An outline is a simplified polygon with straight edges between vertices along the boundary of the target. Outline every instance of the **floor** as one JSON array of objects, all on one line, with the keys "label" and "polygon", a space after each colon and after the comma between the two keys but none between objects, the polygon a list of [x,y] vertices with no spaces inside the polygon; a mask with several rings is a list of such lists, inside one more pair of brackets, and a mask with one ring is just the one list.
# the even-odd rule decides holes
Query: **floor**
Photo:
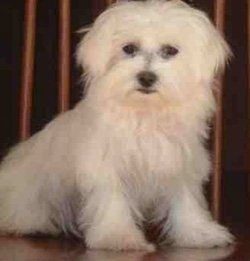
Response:
[{"label": "floor", "polygon": [[90,251],[85,249],[81,242],[67,239],[35,238],[22,238],[4,237],[0,238],[0,261],[212,261],[216,260],[221,261],[250,261],[250,233],[249,229],[244,229],[237,232],[237,243],[234,247],[230,247],[214,249],[190,249],[166,248],[155,253],[129,252]]}]

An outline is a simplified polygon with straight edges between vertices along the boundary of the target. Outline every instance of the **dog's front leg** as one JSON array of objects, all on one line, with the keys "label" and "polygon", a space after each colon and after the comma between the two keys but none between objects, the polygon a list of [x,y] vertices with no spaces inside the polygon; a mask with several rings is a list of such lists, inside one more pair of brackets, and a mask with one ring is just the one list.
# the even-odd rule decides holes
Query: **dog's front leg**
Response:
[{"label": "dog's front leg", "polygon": [[87,246],[92,249],[131,250],[139,250],[154,251],[154,246],[147,242],[141,230],[137,226],[133,217],[133,215],[126,198],[123,194],[121,189],[114,179],[104,179],[101,177],[88,194],[87,198],[81,213],[79,223],[85,233],[85,237]]},{"label": "dog's front leg", "polygon": [[163,231],[168,234],[175,245],[183,247],[197,247],[206,248],[218,246],[224,246],[233,242],[233,237],[226,228],[220,225],[212,219],[211,215],[208,210],[207,205],[203,196],[200,183],[192,182],[188,181],[186,182],[178,181],[174,187],[174,189],[168,198],[169,200],[169,207],[168,220],[167,220]]}]

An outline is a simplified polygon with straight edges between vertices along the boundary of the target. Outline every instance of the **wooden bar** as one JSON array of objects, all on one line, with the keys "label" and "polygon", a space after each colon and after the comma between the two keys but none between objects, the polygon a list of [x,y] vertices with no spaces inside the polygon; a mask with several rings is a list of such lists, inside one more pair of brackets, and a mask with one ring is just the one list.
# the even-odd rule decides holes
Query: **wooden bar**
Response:
[{"label": "wooden bar", "polygon": [[[250,154],[250,0],[247,0],[247,41],[248,39],[247,46],[247,54],[248,60],[247,64],[248,66],[247,70],[248,84],[248,150],[247,152],[249,156]],[[250,199],[250,162],[247,158],[248,179],[248,199]],[[250,208],[248,208],[249,214],[248,216],[250,217]]]},{"label": "wooden bar", "polygon": [[59,0],[59,48],[58,71],[58,88],[59,86],[58,108],[59,112],[63,112],[69,109],[70,99],[70,59],[71,55],[70,26],[70,9],[71,5],[70,0]]},{"label": "wooden bar", "polygon": [[22,77],[20,99],[20,110],[19,133],[19,137],[21,141],[29,137],[30,133],[31,110],[32,108],[32,95],[34,78],[33,74],[34,74],[35,47],[36,16],[37,0],[26,0],[25,5],[24,31],[24,39],[23,50]]},{"label": "wooden bar", "polygon": [[[212,181],[212,212],[215,219],[219,220],[220,218],[221,203],[222,171],[222,166],[223,132],[223,80],[222,76],[221,76],[217,90],[215,94],[217,102],[217,111],[214,122],[214,142],[213,146],[214,158],[213,174]],[[215,0],[214,7],[214,17],[215,23],[218,29],[222,32],[224,32],[225,22],[225,14],[226,0]]]},{"label": "wooden bar", "polygon": [[117,1],[114,0],[106,0],[106,6],[108,6],[114,3],[115,2]]}]

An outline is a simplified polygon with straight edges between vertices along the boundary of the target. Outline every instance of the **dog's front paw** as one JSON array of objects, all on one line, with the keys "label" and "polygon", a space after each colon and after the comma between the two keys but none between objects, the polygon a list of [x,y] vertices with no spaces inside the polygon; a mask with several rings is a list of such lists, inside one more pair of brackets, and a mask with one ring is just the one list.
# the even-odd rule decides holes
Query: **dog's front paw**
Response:
[{"label": "dog's front paw", "polygon": [[108,234],[106,233],[103,234],[101,231],[97,235],[96,230],[93,234],[90,230],[89,232],[86,236],[86,244],[88,248],[93,249],[104,249],[118,251],[130,250],[134,250],[152,252],[155,250],[155,246],[152,244],[148,243],[141,233],[140,232],[128,230],[128,231],[122,230],[124,231],[119,231],[119,228],[117,228],[117,231],[110,231]]},{"label": "dog's front paw", "polygon": [[200,226],[192,226],[187,229],[183,231],[175,231],[172,236],[173,241],[175,246],[194,248],[203,248],[222,247],[234,243],[234,236],[224,227],[214,222],[209,222],[211,223],[204,224]]}]

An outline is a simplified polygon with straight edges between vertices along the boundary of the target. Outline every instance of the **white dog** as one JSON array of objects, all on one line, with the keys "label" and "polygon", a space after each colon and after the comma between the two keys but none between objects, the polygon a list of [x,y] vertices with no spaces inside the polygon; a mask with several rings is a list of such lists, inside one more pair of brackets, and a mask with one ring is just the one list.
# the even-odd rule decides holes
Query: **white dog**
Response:
[{"label": "white dog", "polygon": [[64,232],[74,233],[84,237],[89,248],[121,250],[131,249],[138,250],[153,250],[154,246],[145,239],[142,229],[144,221],[162,224],[160,239],[164,242],[171,240],[174,245],[186,247],[206,247],[223,246],[232,242],[233,238],[227,230],[212,219],[202,192],[202,185],[207,181],[210,170],[210,162],[208,153],[204,145],[208,131],[208,123],[215,110],[213,90],[215,76],[224,66],[230,54],[229,47],[204,13],[195,9],[180,1],[151,0],[144,2],[123,2],[115,4],[101,15],[79,45],[77,52],[78,63],[84,67],[88,88],[87,96],[72,110],[59,116],[38,133],[12,150],[2,163],[0,173],[0,229],[2,233],[27,234],[40,232],[54,235]]}]

